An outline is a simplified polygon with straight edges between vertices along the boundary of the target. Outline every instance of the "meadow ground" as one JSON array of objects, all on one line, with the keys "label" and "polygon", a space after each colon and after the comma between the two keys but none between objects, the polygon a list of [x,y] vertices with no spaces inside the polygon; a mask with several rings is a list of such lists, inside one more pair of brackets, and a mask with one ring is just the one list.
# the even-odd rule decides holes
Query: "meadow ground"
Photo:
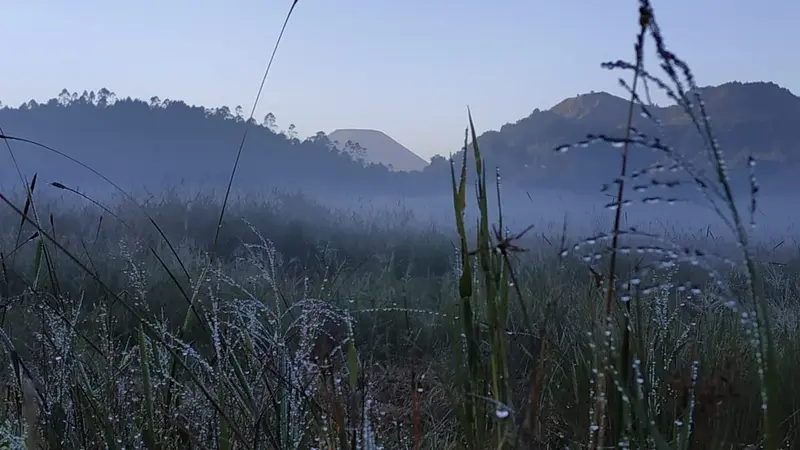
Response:
[{"label": "meadow ground", "polygon": [[[390,212],[374,215],[370,222],[325,208],[298,195],[282,195],[268,204],[233,203],[214,262],[209,262],[207,237],[215,225],[220,204],[200,199],[190,206],[171,197],[151,202],[143,211],[123,203],[103,212],[93,205],[73,209],[55,206],[54,220],[45,229],[84,266],[84,270],[51,243],[40,244],[30,223],[20,229],[18,216],[4,214],[2,242],[3,254],[3,330],[8,339],[4,370],[3,432],[9,440],[23,435],[29,423],[39,423],[38,439],[48,448],[142,448],[148,426],[163,449],[202,444],[209,449],[240,432],[246,443],[263,448],[345,448],[356,430],[359,449],[372,442],[385,448],[451,448],[466,439],[458,413],[459,376],[466,363],[457,359],[463,325],[458,284],[461,268],[456,234],[436,227],[411,229]],[[700,448],[736,448],[734,444],[759,444],[763,436],[759,366],[745,312],[726,307],[723,292],[744,290],[740,272],[717,264],[725,289],[714,284],[708,269],[690,264],[657,270],[642,279],[627,311],[638,375],[647,387],[643,403],[668,441],[673,442],[688,425]],[[529,439],[545,448],[584,448],[593,425],[593,384],[604,340],[594,336],[607,285],[592,270],[601,266],[583,259],[602,247],[588,242],[575,256],[562,257],[560,248],[572,248],[579,240],[546,236],[524,238],[515,243],[529,252],[512,254],[515,279],[533,327],[528,326],[512,294],[503,335],[507,337],[509,396],[501,405],[493,395],[490,375],[475,412],[497,423],[514,420],[534,375],[539,388]],[[774,252],[769,244],[759,265],[777,352],[782,391],[778,400],[787,433],[797,433],[800,389],[793,383],[800,359],[796,249]],[[490,374],[492,349],[486,306],[480,299],[489,283],[476,270],[473,279],[480,368]],[[652,260],[655,247],[641,245],[617,271],[623,278]],[[157,222],[180,258],[180,264],[146,216]],[[708,240],[703,248],[722,252],[727,244]],[[538,355],[531,355],[531,337],[543,340]],[[188,299],[194,302],[202,320],[189,314]],[[38,213],[46,218],[48,203],[42,201]],[[357,358],[348,355],[350,337]]]}]

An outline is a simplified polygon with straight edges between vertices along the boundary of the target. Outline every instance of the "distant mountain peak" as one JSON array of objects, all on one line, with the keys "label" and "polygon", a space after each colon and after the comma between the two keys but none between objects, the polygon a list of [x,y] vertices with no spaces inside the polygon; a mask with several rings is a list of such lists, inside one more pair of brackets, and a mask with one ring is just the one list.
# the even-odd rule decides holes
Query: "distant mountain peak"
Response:
[{"label": "distant mountain peak", "polygon": [[[612,146],[592,146],[592,150],[570,152],[566,155],[556,154],[553,149],[585,139],[588,134],[605,134],[611,136],[624,136],[630,101],[605,92],[592,92],[565,99],[545,111],[535,110],[529,116],[503,126],[497,131],[487,131],[477,138],[490,164],[503,165],[506,178],[560,186],[578,183],[606,183],[607,175],[618,169]],[[800,163],[800,98],[784,87],[770,82],[729,82],[724,84],[699,88],[717,143],[723,148],[731,171],[745,170],[747,158],[751,155],[758,163],[760,173],[773,184],[785,179],[790,184],[797,179],[790,173],[797,173]],[[692,117],[698,117],[698,105],[691,91],[688,96],[693,105],[691,117],[682,106],[648,106],[648,110],[657,122],[636,114],[632,119],[636,128],[649,136],[655,136],[685,157],[692,158],[705,149],[705,142],[698,134]],[[655,152],[637,152],[635,165],[640,168],[659,161],[662,155]]]},{"label": "distant mountain peak", "polygon": [[559,118],[578,123],[590,124],[598,132],[609,132],[618,126],[618,118],[627,116],[628,106],[628,101],[606,92],[592,92],[565,99],[548,110],[549,113],[553,114]]},{"label": "distant mountain peak", "polygon": [[429,164],[425,160],[383,132],[372,129],[338,129],[328,135],[329,138],[341,151],[349,140],[359,144],[365,151],[364,158],[366,162],[381,164],[391,168],[395,171],[417,171],[422,170]]},{"label": "distant mountain peak", "polygon": [[598,110],[608,112],[610,108],[615,110],[627,107],[627,101],[606,92],[590,92],[592,93],[582,94],[564,100],[552,107],[550,111],[562,117],[576,119],[583,119]]}]

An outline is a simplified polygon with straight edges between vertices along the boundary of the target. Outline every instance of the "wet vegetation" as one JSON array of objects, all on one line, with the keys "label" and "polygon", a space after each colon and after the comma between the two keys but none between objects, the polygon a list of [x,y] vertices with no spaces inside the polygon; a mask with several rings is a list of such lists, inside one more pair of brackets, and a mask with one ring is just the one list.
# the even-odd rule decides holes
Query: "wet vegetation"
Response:
[{"label": "wet vegetation", "polygon": [[[630,96],[622,133],[593,135],[554,146],[553,154],[580,152],[598,142],[617,150],[617,168],[606,187],[613,221],[604,233],[577,238],[566,231],[548,236],[525,228],[511,230],[504,221],[502,172],[486,164],[471,116],[461,153],[449,161],[454,224],[451,228],[409,226],[414,217],[394,211],[377,211],[369,218],[327,208],[302,195],[280,193],[269,199],[195,198],[192,202],[167,194],[141,201],[129,196],[107,204],[61,183],[44,185],[85,202],[78,207],[49,202],[35,176],[20,196],[2,192],[0,280],[0,345],[4,351],[0,436],[13,448],[419,449],[602,448],[670,449],[791,448],[800,437],[800,389],[794,381],[800,359],[796,249],[763,245],[751,239],[759,191],[754,158],[748,157],[747,208],[741,209],[697,86],[688,65],[667,49],[649,1],[641,0],[634,59],[607,63],[604,68],[626,72]],[[625,211],[639,203],[674,205],[673,190],[683,185],[698,190],[734,236],[729,242],[649,233],[626,225]],[[634,117],[644,117],[658,125],[644,90],[660,89],[682,108],[705,147],[701,164],[666,141],[631,125]],[[629,155],[645,150],[662,155],[663,163],[633,167]],[[645,66],[645,46],[654,47],[659,72]],[[9,134],[5,142],[12,148],[24,138]]]}]

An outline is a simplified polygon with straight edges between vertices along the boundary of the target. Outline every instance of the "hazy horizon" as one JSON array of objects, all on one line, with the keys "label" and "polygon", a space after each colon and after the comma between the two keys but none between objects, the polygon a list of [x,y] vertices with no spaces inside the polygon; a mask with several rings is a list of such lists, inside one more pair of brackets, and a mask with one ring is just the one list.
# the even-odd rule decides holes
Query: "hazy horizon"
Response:
[{"label": "hazy horizon", "polygon": [[[632,38],[636,30],[635,1],[587,5],[574,0],[555,3],[512,1],[498,6],[477,1],[424,3],[419,0],[379,4],[353,0],[329,5],[299,0],[256,113],[257,120],[272,111],[283,129],[294,123],[301,137],[342,128],[379,129],[425,159],[457,149],[462,138],[467,105],[471,106],[479,133],[525,117],[535,108],[547,109],[564,98],[595,90],[621,94],[615,75],[599,68],[601,61],[630,58]],[[242,105],[248,114],[266,63],[291,1],[173,2],[142,1],[135,4],[115,4],[86,0],[67,4],[12,2],[5,7],[0,37],[9,67],[5,72],[0,101],[13,107],[31,99],[39,101],[56,96],[62,88],[78,91],[108,88],[120,96],[169,98],[209,107]],[[796,76],[800,62],[783,56],[778,42],[800,39],[800,30],[790,25],[800,16],[800,5],[785,0],[759,3],[710,1],[700,4],[684,0],[654,3],[669,45],[693,67],[700,86],[735,81],[772,81],[797,93],[800,89]]]}]

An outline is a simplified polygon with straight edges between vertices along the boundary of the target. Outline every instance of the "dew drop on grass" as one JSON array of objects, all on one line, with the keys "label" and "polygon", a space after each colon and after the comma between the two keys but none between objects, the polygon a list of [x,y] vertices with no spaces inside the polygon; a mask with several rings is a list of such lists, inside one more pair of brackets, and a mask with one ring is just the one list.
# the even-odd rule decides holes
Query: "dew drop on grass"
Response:
[{"label": "dew drop on grass", "polygon": [[496,417],[500,419],[504,419],[508,417],[510,413],[505,407],[499,407],[495,412]]}]

